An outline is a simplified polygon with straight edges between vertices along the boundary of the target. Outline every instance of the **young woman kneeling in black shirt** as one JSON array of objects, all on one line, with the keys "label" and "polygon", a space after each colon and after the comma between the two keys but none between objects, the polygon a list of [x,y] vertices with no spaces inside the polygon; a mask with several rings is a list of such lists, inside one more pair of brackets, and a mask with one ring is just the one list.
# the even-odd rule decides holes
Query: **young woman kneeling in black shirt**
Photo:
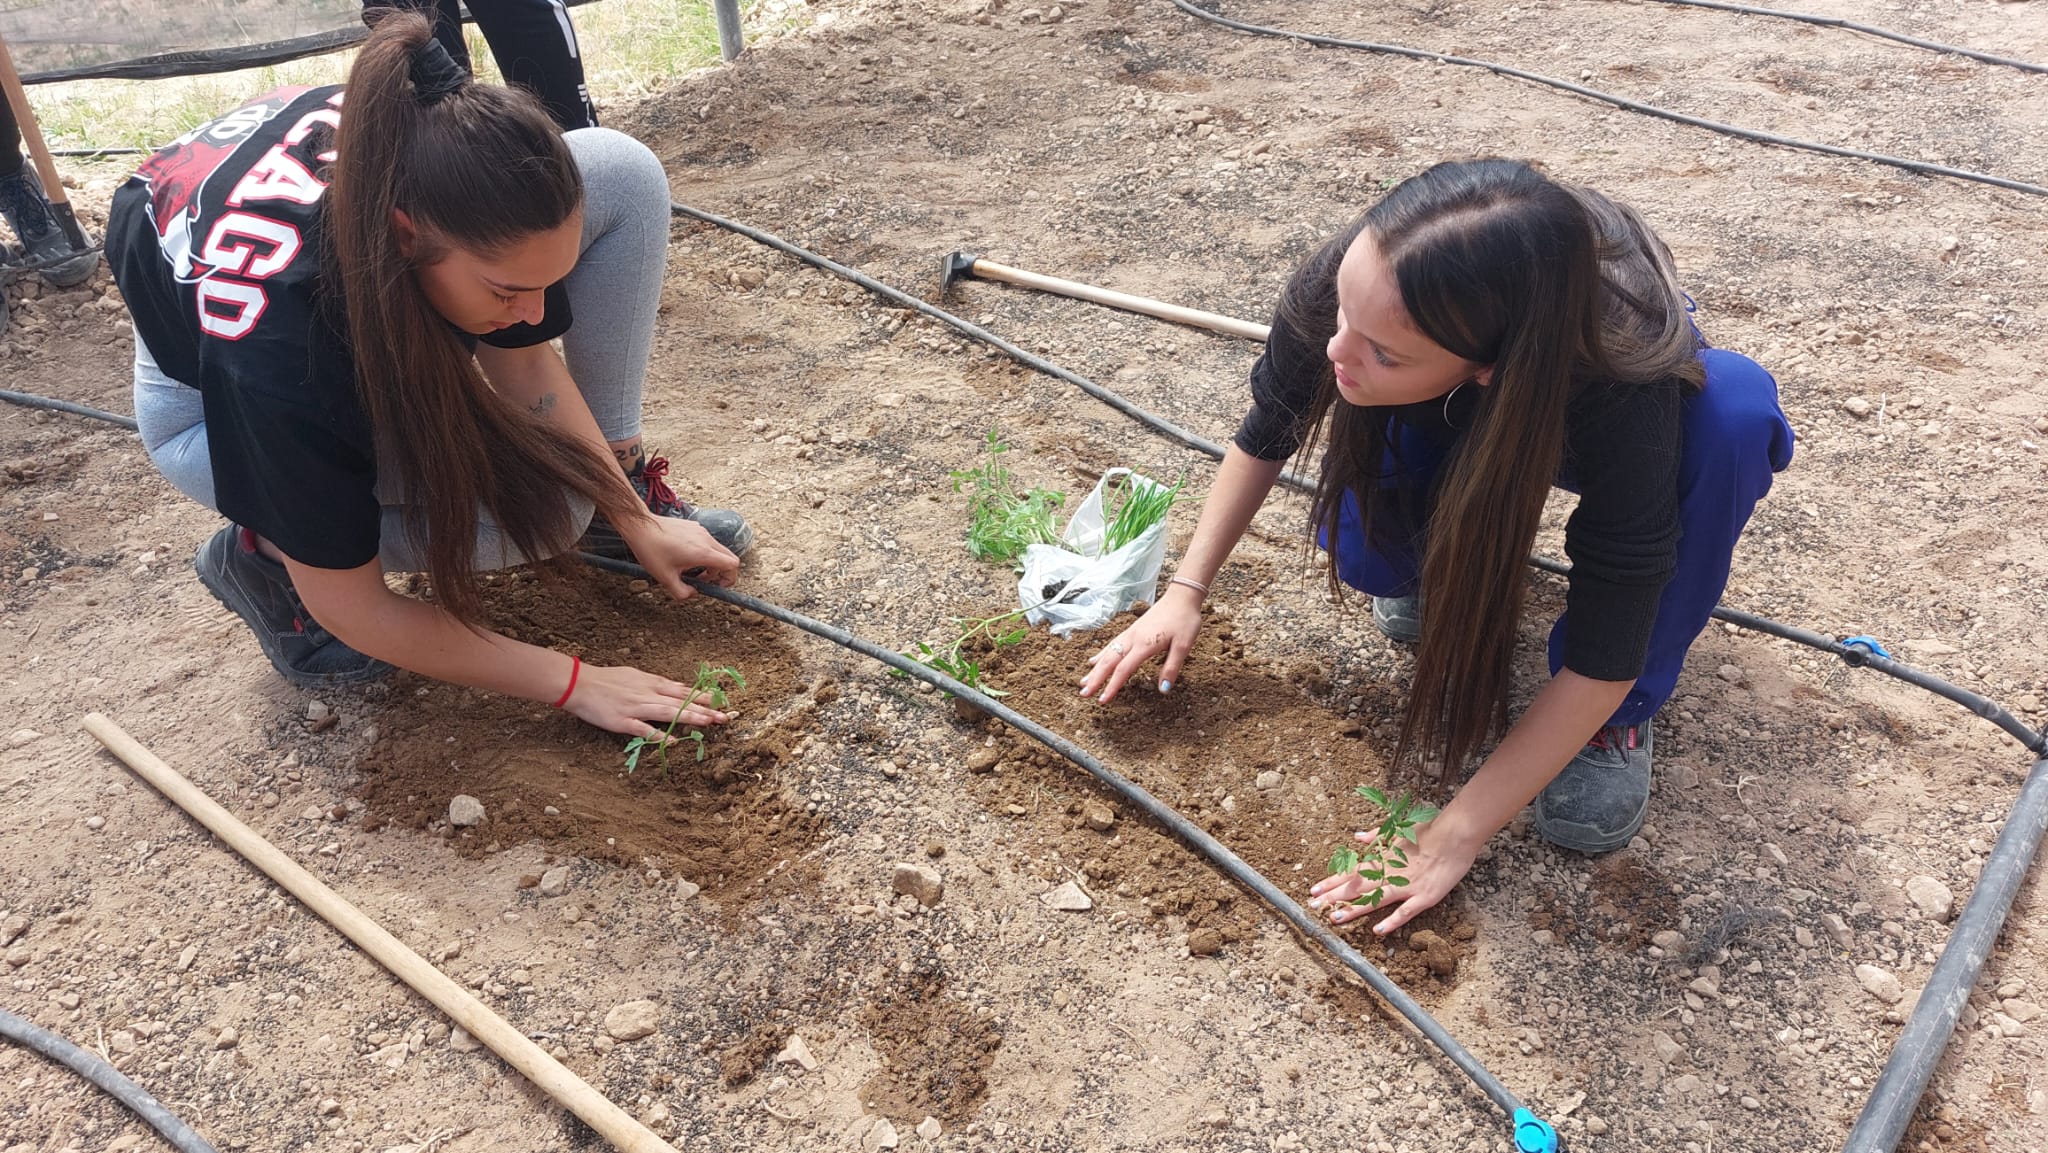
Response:
[{"label": "young woman kneeling in black shirt", "polygon": [[[483,630],[474,573],[584,549],[638,560],[679,600],[692,595],[685,573],[729,584],[753,535],[739,514],[685,505],[663,482],[667,462],[643,453],[639,411],[670,232],[667,178],[645,146],[601,127],[563,135],[529,92],[474,83],[433,38],[426,18],[407,12],[378,20],[345,88],[279,89],[201,127],[150,158],[115,198],[106,250],[136,322],[136,406],[150,458],[181,491],[232,519],[197,555],[202,582],[248,622],[272,663],[292,682],[309,687],[372,679],[396,664],[429,676],[555,704],[608,731],[646,737],[678,714],[693,725],[723,721],[675,680],[625,667],[600,668]],[[435,603],[405,598],[386,587],[385,570],[428,572]],[[549,342],[562,337],[567,365]]]},{"label": "young woman kneeling in black shirt", "polygon": [[[1747,357],[1707,347],[1692,322],[1667,249],[1634,212],[1591,190],[1557,184],[1520,162],[1484,160],[1439,165],[1403,183],[1293,273],[1252,380],[1254,406],[1229,449],[1176,577],[1152,609],[1094,657],[1081,691],[1108,701],[1153,655],[1165,654],[1159,690],[1169,692],[1196,634],[1206,589],[1292,455],[1319,439],[1325,446],[1311,520],[1331,559],[1331,585],[1370,593],[1375,621],[1393,639],[1418,643],[1414,681],[1394,759],[1421,752],[1445,771],[1462,767],[1503,727],[1507,733],[1409,852],[1408,884],[1385,892],[1400,908],[1374,926],[1388,933],[1443,898],[1467,872],[1480,847],[1533,799],[1537,832],[1562,846],[1596,854],[1626,845],[1643,823],[1650,793],[1651,717],[1672,692],[1687,649],[1711,619],[1742,527],[1793,451],[1772,378]],[[1523,604],[1524,564],[1553,482],[1580,494],[1564,538],[1572,565],[1566,610],[1549,633],[1550,680],[1511,728],[1505,723],[1510,664]],[[1356,873],[1325,878],[1311,890],[1339,923],[1367,913],[1349,903],[1366,885]]]}]

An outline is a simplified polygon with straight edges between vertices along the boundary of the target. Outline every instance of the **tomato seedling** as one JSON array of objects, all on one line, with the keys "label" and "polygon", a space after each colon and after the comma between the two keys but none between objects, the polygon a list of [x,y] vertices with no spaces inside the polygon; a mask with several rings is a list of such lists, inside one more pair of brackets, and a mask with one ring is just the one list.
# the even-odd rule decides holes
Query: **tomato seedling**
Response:
[{"label": "tomato seedling", "polygon": [[1397,871],[1407,868],[1409,862],[1404,846],[1415,844],[1415,828],[1435,818],[1440,810],[1407,791],[1391,801],[1383,790],[1360,785],[1355,791],[1385,815],[1370,837],[1358,847],[1346,846],[1338,849],[1329,862],[1330,874],[1356,872],[1374,887],[1348,903],[1355,906],[1376,907],[1384,901],[1387,886],[1406,886],[1410,879]]},{"label": "tomato seedling", "polygon": [[1014,478],[1000,457],[1010,450],[993,428],[984,436],[984,458],[977,467],[950,472],[955,492],[969,492],[969,524],[966,544],[971,555],[980,560],[1014,564],[1030,544],[1058,542],[1056,510],[1064,503],[1064,494],[1035,487],[1019,495]]},{"label": "tomato seedling", "polygon": [[[695,702],[699,696],[707,696],[712,708],[723,710],[728,706],[729,698],[724,685],[729,680],[735,690],[744,689],[747,683],[737,669],[729,667],[716,668],[700,663],[699,671],[688,695],[690,701]],[[663,775],[668,771],[668,747],[675,740],[674,731],[682,716],[683,708],[678,708],[665,730],[660,735],[631,738],[624,747],[626,772],[634,773],[641,756],[651,748],[656,752]],[[693,741],[696,747],[695,760],[701,762],[706,758],[705,735],[701,728],[692,727],[679,738]]]}]

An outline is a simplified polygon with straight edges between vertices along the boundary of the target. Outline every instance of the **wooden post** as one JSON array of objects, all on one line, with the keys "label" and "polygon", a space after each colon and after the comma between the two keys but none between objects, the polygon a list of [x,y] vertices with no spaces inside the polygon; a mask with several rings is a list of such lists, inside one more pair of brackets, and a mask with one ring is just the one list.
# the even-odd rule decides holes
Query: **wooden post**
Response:
[{"label": "wooden post", "polygon": [[0,37],[0,85],[12,107],[22,135],[42,182],[54,216],[73,249],[81,253],[90,247],[68,201],[67,193],[27,99],[24,86],[12,60],[4,39]]}]

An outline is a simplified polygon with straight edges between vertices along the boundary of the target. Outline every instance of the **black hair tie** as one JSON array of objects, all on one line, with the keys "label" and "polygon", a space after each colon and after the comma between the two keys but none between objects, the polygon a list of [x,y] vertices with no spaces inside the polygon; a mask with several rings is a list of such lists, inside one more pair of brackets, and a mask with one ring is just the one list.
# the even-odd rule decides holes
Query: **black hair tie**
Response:
[{"label": "black hair tie", "polygon": [[466,68],[454,60],[438,40],[430,37],[412,51],[410,72],[417,100],[421,103],[431,105],[459,90],[472,79]]}]

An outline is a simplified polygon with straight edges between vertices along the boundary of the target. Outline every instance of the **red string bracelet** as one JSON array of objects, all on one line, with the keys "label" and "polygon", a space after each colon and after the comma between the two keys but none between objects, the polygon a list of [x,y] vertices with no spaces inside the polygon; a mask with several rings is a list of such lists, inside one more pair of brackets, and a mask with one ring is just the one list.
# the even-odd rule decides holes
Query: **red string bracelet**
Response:
[{"label": "red string bracelet", "polygon": [[554,702],[552,707],[560,709],[568,702],[578,682],[581,666],[580,657],[572,657],[572,668],[568,684],[560,698]]}]

